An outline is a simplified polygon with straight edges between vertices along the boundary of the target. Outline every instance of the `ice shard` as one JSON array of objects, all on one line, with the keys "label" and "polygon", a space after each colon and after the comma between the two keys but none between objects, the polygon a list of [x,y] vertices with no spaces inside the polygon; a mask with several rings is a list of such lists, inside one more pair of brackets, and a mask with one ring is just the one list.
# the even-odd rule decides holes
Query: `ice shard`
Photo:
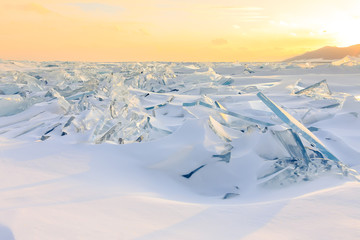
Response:
[{"label": "ice shard", "polygon": [[226,86],[228,86],[234,83],[234,80],[230,78],[223,78],[225,79],[221,79],[219,82],[219,84]]},{"label": "ice shard", "polygon": [[281,120],[288,125],[296,132],[303,137],[308,141],[316,146],[323,155],[327,158],[334,161],[339,162],[339,159],[335,156],[329,151],[327,149],[323,143],[310,131],[303,125],[293,117],[287,112],[263,94],[263,93],[260,92],[257,95]]},{"label": "ice shard", "polygon": [[24,110],[26,107],[26,103],[25,99],[21,96],[16,94],[17,95],[1,95],[0,98],[0,117],[2,116],[6,116],[13,115]]},{"label": "ice shard", "polygon": [[70,125],[75,118],[74,116],[71,116],[67,121],[62,129],[61,136],[67,135],[68,133],[68,129]]},{"label": "ice shard", "polygon": [[147,107],[144,108],[147,110],[153,110],[167,106],[167,104],[173,101],[174,100],[174,96],[171,96],[165,103],[159,104],[153,106]]},{"label": "ice shard", "polygon": [[219,162],[220,161],[224,161],[223,162],[229,163],[231,158],[231,151],[228,152],[224,154],[215,154],[211,156],[215,158],[220,158]]},{"label": "ice shard", "polygon": [[240,195],[241,194],[235,193],[226,193],[223,198],[224,199],[228,199],[236,197]]},{"label": "ice shard", "polygon": [[[227,115],[223,113],[220,114],[221,118],[225,121],[224,122],[228,124],[229,123],[229,119],[228,115]],[[216,107],[224,111],[226,111],[228,110],[217,101],[213,102],[215,103]]]},{"label": "ice shard", "polygon": [[57,127],[62,125],[61,123],[57,123],[54,125],[43,134],[40,139],[43,141],[44,141],[49,138],[51,137],[48,135],[48,134],[54,131]]},{"label": "ice shard", "polygon": [[[287,185],[301,181],[306,181],[317,175],[314,171],[323,172],[325,164],[320,164],[314,163],[308,154],[307,150],[298,134],[291,129],[287,129],[285,130],[272,130],[271,132],[274,138],[278,140],[278,147],[283,146],[284,152],[279,151],[277,155],[271,154],[267,156],[265,155],[261,156],[265,159],[264,165],[258,172],[258,183],[263,185],[280,186]],[[276,144],[271,147],[276,149]]]},{"label": "ice shard", "polygon": [[301,90],[295,92],[295,94],[300,95],[304,95],[318,99],[327,98],[332,94],[329,88],[326,80],[323,80],[319,82],[309,86]]},{"label": "ice shard", "polygon": [[301,164],[302,165],[306,166],[309,164],[310,160],[308,156],[305,148],[299,136],[291,129],[286,129],[288,130],[280,131],[272,131],[273,133],[282,144],[285,148],[292,158],[298,160]]},{"label": "ice shard", "polygon": [[262,126],[273,126],[274,124],[267,122],[255,119],[255,118],[248,117],[225,109],[223,109],[200,100],[197,101],[184,103],[183,102],[183,106],[186,107],[190,107],[198,105],[206,107],[217,111],[224,114],[235,117],[247,122],[255,124],[258,124]]},{"label": "ice shard", "polygon": [[202,165],[199,167],[190,172],[190,173],[182,175],[183,177],[188,179],[192,177],[191,176],[202,168],[206,166],[206,164],[204,165]]},{"label": "ice shard", "polygon": [[218,122],[211,116],[209,116],[209,120],[208,123],[210,128],[218,137],[226,142],[230,142],[232,141],[230,136],[229,135],[224,129],[222,125]]}]

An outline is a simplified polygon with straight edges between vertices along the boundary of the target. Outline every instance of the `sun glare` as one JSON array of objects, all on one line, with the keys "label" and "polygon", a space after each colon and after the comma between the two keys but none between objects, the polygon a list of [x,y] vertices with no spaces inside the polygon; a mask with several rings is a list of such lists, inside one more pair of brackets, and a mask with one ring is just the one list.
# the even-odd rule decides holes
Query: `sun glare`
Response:
[{"label": "sun glare", "polygon": [[360,17],[356,17],[342,16],[342,17],[335,21],[330,24],[329,30],[328,30],[330,34],[333,34],[336,40],[339,47],[345,47],[360,43],[360,31],[358,31],[356,26],[360,26]]}]

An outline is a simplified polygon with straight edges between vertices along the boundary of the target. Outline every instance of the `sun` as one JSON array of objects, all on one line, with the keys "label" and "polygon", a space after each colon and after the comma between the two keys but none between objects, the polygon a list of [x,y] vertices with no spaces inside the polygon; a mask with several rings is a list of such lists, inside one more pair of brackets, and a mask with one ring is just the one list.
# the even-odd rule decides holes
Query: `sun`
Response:
[{"label": "sun", "polygon": [[331,23],[328,27],[328,33],[332,35],[335,39],[339,47],[345,47],[357,44],[360,44],[360,31],[358,31],[356,27],[360,25],[360,16],[355,17],[353,16],[341,16],[343,17],[339,18],[335,21],[331,22]]},{"label": "sun", "polygon": [[345,47],[357,44],[360,44],[360,32],[348,29],[346,30],[347,29],[340,31],[337,37],[337,41],[339,42],[338,46],[341,47]]}]

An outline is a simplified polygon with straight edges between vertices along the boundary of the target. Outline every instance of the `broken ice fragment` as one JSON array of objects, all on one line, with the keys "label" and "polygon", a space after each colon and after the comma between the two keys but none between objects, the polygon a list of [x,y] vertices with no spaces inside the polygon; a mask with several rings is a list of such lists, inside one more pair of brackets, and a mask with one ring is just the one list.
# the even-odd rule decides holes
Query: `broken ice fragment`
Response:
[{"label": "broken ice fragment", "polygon": [[266,171],[260,174],[258,178],[259,182],[257,183],[264,185],[271,185],[275,186],[278,185],[282,186],[308,179],[307,172],[300,168],[295,164],[296,160],[291,158],[286,158],[284,159],[280,159],[276,160],[272,166],[266,169]]},{"label": "broken ice fragment", "polygon": [[16,94],[17,95],[1,95],[0,98],[0,116],[6,116],[13,115],[26,109],[26,103],[25,99],[21,96]]},{"label": "broken ice fragment", "polygon": [[40,139],[43,141],[44,141],[49,138],[51,137],[48,135],[46,134],[48,134],[54,130],[56,128],[61,125],[63,124],[60,123],[58,123],[53,126],[42,135]]},{"label": "broken ice fragment", "polygon": [[136,142],[140,142],[145,138],[143,136],[139,136],[136,140]]},{"label": "broken ice fragment", "polygon": [[46,135],[53,131],[54,129],[60,125],[62,124],[60,123],[55,124],[54,126],[44,133],[44,135]]},{"label": "broken ice fragment", "polygon": [[57,99],[57,102],[60,108],[61,109],[62,109],[64,113],[66,113],[70,110],[71,106],[71,105],[60,93],[53,89],[50,89],[45,95],[45,97],[49,97]]},{"label": "broken ice fragment", "polygon": [[47,139],[51,137],[49,136],[47,136],[43,135],[40,139],[41,141],[45,141]]},{"label": "broken ice fragment", "polygon": [[233,198],[240,195],[241,194],[235,193],[226,193],[223,198],[224,199],[228,199]]},{"label": "broken ice fragment", "polygon": [[60,93],[59,93],[55,90],[52,88],[45,94],[45,97],[57,98],[61,98],[62,97]]},{"label": "broken ice fragment", "polygon": [[218,122],[211,116],[209,116],[209,120],[208,123],[210,128],[218,137],[227,142],[231,142],[232,141],[231,138],[224,129],[222,125]]},{"label": "broken ice fragment", "polygon": [[145,107],[146,110],[152,110],[163,107],[167,106],[167,103],[169,103],[173,101],[175,97],[173,96],[172,96],[164,103],[160,104],[149,107]]},{"label": "broken ice fragment", "polygon": [[[229,123],[229,119],[228,115],[227,115],[223,113],[220,114],[221,118],[226,122],[224,123]],[[215,103],[216,107],[225,111],[227,111],[227,109],[221,105],[218,101],[213,102]]]},{"label": "broken ice fragment", "polygon": [[146,110],[151,110],[163,107],[167,105],[167,103],[162,103],[164,104],[160,104],[153,106],[149,107],[145,107]]},{"label": "broken ice fragment", "polygon": [[75,118],[74,116],[71,116],[66,123],[65,122],[64,128],[68,127]]},{"label": "broken ice fragment", "polygon": [[202,165],[194,170],[187,174],[182,175],[183,177],[188,179],[196,172],[205,166],[207,165],[205,164],[203,165]]},{"label": "broken ice fragment", "polygon": [[324,144],[311,132],[303,125],[282,108],[277,105],[271,100],[262,93],[260,91],[257,95],[282,121],[288,125],[296,132],[303,137],[308,141],[316,146],[323,155],[329,159],[334,161],[339,162],[338,158],[337,158],[327,150]]},{"label": "broken ice fragment", "polygon": [[224,154],[220,154],[212,155],[212,157],[216,157],[222,159],[218,161],[222,161],[228,163],[230,162],[231,154],[230,150],[229,152],[228,152]]},{"label": "broken ice fragment", "polygon": [[[111,137],[121,126],[122,125],[121,122],[117,122],[104,133],[102,134],[100,138],[96,139],[95,142],[96,143],[98,144],[103,142],[109,140]],[[100,135],[101,134],[96,133],[96,135]]]},{"label": "broken ice fragment", "polygon": [[340,103],[337,103],[333,104],[321,107],[322,109],[329,108],[334,108],[340,106]]},{"label": "broken ice fragment", "polygon": [[222,85],[226,86],[230,85],[234,83],[234,80],[231,78],[226,78],[221,80],[218,82]]},{"label": "broken ice fragment", "polygon": [[288,130],[280,131],[272,131],[273,133],[282,144],[285,148],[292,158],[299,160],[302,165],[308,165],[310,161],[305,149],[305,148],[300,138],[296,133],[291,130],[293,129],[286,129]]},{"label": "broken ice fragment", "polygon": [[273,126],[274,124],[267,122],[266,122],[249,117],[245,116],[239,114],[225,109],[225,110],[220,108],[216,106],[214,106],[208,103],[206,103],[200,100],[197,101],[188,103],[183,103],[183,106],[186,107],[190,107],[198,105],[203,106],[208,108],[213,109],[221,113],[222,113],[238,118],[247,122],[258,124],[262,126]]},{"label": "broken ice fragment", "polygon": [[244,73],[250,73],[248,74],[255,73],[251,68],[246,65],[245,66],[245,67],[244,71],[243,69]]},{"label": "broken ice fragment", "polygon": [[323,80],[319,82],[309,86],[301,90],[295,92],[295,94],[300,95],[305,95],[310,97],[319,98],[326,98],[330,96],[331,94],[331,92],[326,81],[327,80]]},{"label": "broken ice fragment", "polygon": [[62,136],[69,134],[67,132],[67,130],[68,128],[72,122],[75,118],[74,116],[71,116],[65,124],[62,129],[61,137]]}]

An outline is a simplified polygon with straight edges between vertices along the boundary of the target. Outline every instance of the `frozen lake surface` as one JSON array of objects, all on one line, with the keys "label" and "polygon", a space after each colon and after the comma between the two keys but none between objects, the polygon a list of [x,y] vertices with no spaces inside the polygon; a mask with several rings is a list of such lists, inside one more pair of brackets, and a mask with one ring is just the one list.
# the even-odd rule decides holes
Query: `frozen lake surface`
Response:
[{"label": "frozen lake surface", "polygon": [[0,61],[0,239],[360,239],[360,187],[358,171],[360,171],[360,62],[352,57],[325,63],[108,63]]}]

